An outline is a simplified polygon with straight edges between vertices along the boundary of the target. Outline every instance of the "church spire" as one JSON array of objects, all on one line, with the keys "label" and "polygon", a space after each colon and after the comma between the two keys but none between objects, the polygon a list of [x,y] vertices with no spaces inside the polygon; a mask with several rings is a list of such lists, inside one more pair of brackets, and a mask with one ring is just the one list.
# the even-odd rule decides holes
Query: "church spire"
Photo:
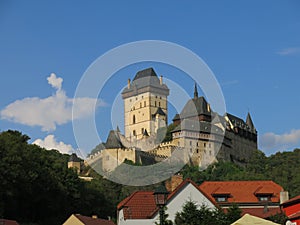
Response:
[{"label": "church spire", "polygon": [[195,81],[194,88],[194,99],[197,99],[198,97],[197,85]]}]

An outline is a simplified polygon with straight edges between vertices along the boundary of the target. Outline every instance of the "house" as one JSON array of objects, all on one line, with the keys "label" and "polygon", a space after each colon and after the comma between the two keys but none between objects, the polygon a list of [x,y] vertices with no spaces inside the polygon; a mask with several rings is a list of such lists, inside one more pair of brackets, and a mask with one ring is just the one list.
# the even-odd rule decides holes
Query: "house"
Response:
[{"label": "house", "polygon": [[2,219],[0,219],[0,225],[19,225],[16,221],[12,220]]},{"label": "house", "polygon": [[[154,195],[154,191],[137,191],[132,194],[119,203],[117,207],[118,213],[118,225],[132,225],[139,224],[148,225],[146,224],[152,225],[159,220],[158,208],[155,203]],[[203,204],[212,209],[216,207],[212,197],[208,196],[199,189],[198,185],[191,180],[187,179],[177,186],[177,188],[168,195],[166,207],[166,212],[168,215],[168,219],[174,221],[177,212],[181,211],[182,207],[188,200],[192,200],[194,202],[199,205]]]},{"label": "house", "polygon": [[290,224],[296,225],[300,225],[300,195],[298,196],[293,198],[289,200],[282,203],[281,206],[282,209],[285,213],[291,222]]},{"label": "house", "polygon": [[280,202],[286,200],[288,195],[287,192],[284,192],[281,186],[272,181],[206,181],[199,186],[200,190],[208,196],[212,198],[214,203],[217,204],[226,211],[232,204],[237,204],[242,211],[243,215],[247,213],[251,215],[256,216],[262,218],[267,218],[272,215],[274,215],[281,212],[280,207]]},{"label": "house", "polygon": [[97,218],[97,216],[89,217],[78,214],[73,214],[62,224],[65,225],[115,225],[113,221],[109,220],[108,220]]}]

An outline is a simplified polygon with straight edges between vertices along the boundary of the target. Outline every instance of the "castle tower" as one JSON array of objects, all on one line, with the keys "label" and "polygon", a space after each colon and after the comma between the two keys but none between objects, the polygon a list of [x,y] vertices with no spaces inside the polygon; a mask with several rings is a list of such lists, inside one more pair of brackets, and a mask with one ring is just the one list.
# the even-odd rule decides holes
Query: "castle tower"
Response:
[{"label": "castle tower", "polygon": [[81,169],[81,162],[82,160],[77,157],[76,153],[72,153],[69,159],[68,164],[68,168],[72,168],[76,170],[78,174],[80,173]]},{"label": "castle tower", "polygon": [[128,84],[126,88],[122,91],[122,97],[124,101],[124,114],[125,136],[128,140],[142,139],[145,129],[150,136],[156,133],[157,129],[158,129],[167,125],[167,117],[168,113],[167,104],[167,97],[169,94],[169,90],[167,86],[163,82],[162,75],[159,79],[153,68],[148,68],[137,73],[132,81],[128,80]]}]

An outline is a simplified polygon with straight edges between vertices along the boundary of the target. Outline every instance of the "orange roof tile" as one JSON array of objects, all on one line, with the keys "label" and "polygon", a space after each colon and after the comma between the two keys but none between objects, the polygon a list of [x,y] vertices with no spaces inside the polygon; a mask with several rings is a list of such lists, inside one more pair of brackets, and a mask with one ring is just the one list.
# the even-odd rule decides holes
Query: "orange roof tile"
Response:
[{"label": "orange roof tile", "polygon": [[151,215],[155,212],[157,207],[156,206],[153,191],[137,191],[119,203],[117,208],[120,210],[123,208],[124,216],[125,219],[145,219],[150,218]]},{"label": "orange roof tile", "polygon": [[300,217],[300,212],[295,212],[297,213],[292,214],[289,216],[287,217],[290,219],[294,219],[292,220],[296,219],[299,219]]},{"label": "orange roof tile", "polygon": [[283,189],[280,185],[277,184],[272,181],[204,181],[199,187],[206,195],[211,196],[218,194],[219,195],[223,194],[228,195],[227,203],[259,203],[257,196],[263,194],[272,194],[271,202],[275,203],[279,203],[280,193]]},{"label": "orange roof tile", "polygon": [[73,215],[76,217],[82,222],[86,225],[115,225],[113,221],[109,220],[99,219],[101,218],[94,218],[85,216],[78,214]]}]

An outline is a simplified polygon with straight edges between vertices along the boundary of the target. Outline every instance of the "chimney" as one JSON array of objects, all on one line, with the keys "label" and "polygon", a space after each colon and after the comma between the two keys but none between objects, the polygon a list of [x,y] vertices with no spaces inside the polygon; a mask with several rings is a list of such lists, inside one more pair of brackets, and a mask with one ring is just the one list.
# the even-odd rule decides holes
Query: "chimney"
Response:
[{"label": "chimney", "polygon": [[128,80],[128,89],[130,89],[130,84],[131,80],[129,78]]},{"label": "chimney", "polygon": [[97,219],[98,218],[97,215],[92,215],[93,220],[94,219]]},{"label": "chimney", "polygon": [[163,76],[161,74],[160,79],[160,85],[164,84],[163,83]]},{"label": "chimney", "polygon": [[280,194],[280,204],[282,204],[284,202],[289,200],[289,195],[288,191],[281,191]]}]

